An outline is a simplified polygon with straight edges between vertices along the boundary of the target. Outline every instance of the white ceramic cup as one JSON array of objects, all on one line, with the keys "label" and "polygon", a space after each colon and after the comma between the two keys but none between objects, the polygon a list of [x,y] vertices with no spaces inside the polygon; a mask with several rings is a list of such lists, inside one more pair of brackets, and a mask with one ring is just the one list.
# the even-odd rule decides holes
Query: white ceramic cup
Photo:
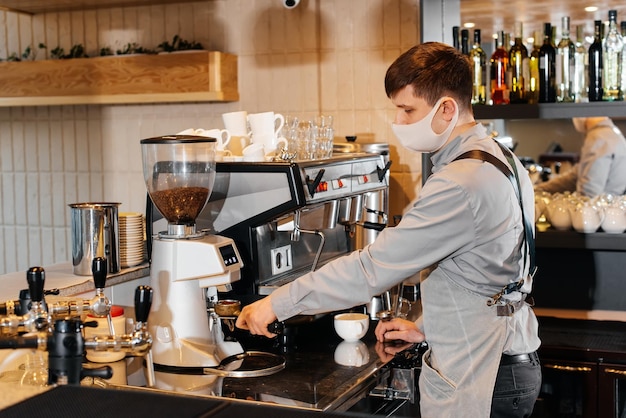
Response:
[{"label": "white ceramic cup", "polygon": [[200,130],[203,132],[199,135],[215,138],[217,140],[216,149],[219,150],[224,150],[231,140],[231,133],[226,129],[211,129],[207,130]]},{"label": "white ceramic cup", "polygon": [[250,114],[246,117],[250,126],[252,142],[256,142],[255,137],[264,136],[272,136],[277,137],[284,124],[284,115],[277,113],[271,112],[266,112]]},{"label": "white ceramic cup", "polygon": [[226,158],[232,156],[231,150],[217,149],[215,153],[215,160],[218,161],[226,161]]},{"label": "white ceramic cup", "polygon": [[228,149],[233,153],[231,154],[238,156],[243,156],[242,152],[244,148],[250,144],[250,140],[248,136],[235,136],[233,135],[228,145]]},{"label": "white ceramic cup", "polygon": [[263,144],[258,143],[254,143],[243,149],[242,153],[243,157],[243,161],[265,161],[265,150]]},{"label": "white ceramic cup", "polygon": [[334,328],[338,335],[346,341],[357,341],[363,337],[367,332],[369,327],[370,319],[368,315],[360,313],[342,313],[344,314],[339,314],[334,317]]},{"label": "white ceramic cup", "polygon": [[369,361],[369,352],[366,344],[361,341],[342,341],[337,346],[334,353],[334,359],[336,363],[344,366],[359,367],[365,364]]},{"label": "white ceramic cup", "polygon": [[248,115],[246,111],[235,111],[222,114],[222,118],[225,128],[230,132],[232,136],[248,136],[249,134],[247,123],[247,117]]},{"label": "white ceramic cup", "polygon": [[263,145],[265,149],[266,154],[270,154],[275,153],[278,149],[284,147],[285,149],[288,145],[286,138],[282,137],[277,137],[273,134],[269,135],[254,136],[253,143],[258,143]]}]

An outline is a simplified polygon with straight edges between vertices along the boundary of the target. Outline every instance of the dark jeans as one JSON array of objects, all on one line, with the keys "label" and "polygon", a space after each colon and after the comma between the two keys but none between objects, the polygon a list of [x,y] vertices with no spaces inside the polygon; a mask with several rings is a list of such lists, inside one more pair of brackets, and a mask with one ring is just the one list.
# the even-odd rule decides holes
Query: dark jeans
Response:
[{"label": "dark jeans", "polygon": [[534,352],[531,361],[511,364],[500,364],[498,372],[493,396],[491,412],[491,417],[529,417],[532,413],[535,402],[539,394],[542,377],[540,363]]}]

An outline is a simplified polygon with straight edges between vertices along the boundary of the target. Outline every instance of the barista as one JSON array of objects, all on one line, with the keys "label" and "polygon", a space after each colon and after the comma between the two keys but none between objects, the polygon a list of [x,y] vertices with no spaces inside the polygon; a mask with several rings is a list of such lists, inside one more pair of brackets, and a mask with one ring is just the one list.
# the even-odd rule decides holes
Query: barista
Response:
[{"label": "barista", "polygon": [[580,161],[569,170],[547,181],[536,185],[535,190],[553,193],[567,191],[576,192],[591,197],[606,193],[621,195],[626,192],[626,140],[621,132],[608,117],[589,117],[585,118],[573,118],[574,127],[579,132],[585,134],[584,142],[580,152]]},{"label": "barista", "polygon": [[[480,150],[488,153],[512,170],[497,143],[488,135],[484,126],[475,122],[471,103],[472,77],[469,62],[457,49],[441,43],[429,42],[410,48],[390,66],[385,77],[386,93],[396,108],[396,118],[392,128],[401,145],[409,150],[430,154],[434,171],[424,184],[418,198],[395,227],[383,230],[373,243],[275,290],[271,295],[245,307],[236,321],[237,326],[271,338],[267,325],[277,318],[283,320],[298,314],[312,314],[342,309],[369,302],[372,298],[417,273],[433,267],[420,281],[423,315],[423,329],[413,322],[397,318],[389,321],[380,321],[375,332],[380,346],[387,340],[403,339],[409,342],[428,341],[429,350],[424,354],[419,381],[421,417],[523,417],[531,414],[541,383],[541,371],[536,352],[539,345],[537,318],[523,297],[532,287],[531,280],[519,280],[528,276],[521,206],[511,183],[493,164],[476,159],[454,159],[470,150]],[[534,219],[534,204],[532,184],[521,162],[515,159],[523,202],[523,211],[528,219]],[[492,297],[511,285],[515,286],[499,307],[493,304]],[[383,350],[396,350],[392,345]]]}]

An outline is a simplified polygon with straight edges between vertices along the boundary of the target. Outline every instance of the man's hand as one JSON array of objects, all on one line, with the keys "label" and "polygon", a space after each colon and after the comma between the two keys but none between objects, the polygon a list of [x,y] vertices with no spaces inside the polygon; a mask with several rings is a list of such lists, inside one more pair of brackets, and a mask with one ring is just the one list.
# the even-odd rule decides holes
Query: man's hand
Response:
[{"label": "man's hand", "polygon": [[272,307],[270,299],[270,295],[260,300],[244,307],[237,319],[236,324],[238,328],[249,330],[252,334],[259,335],[263,335],[269,338],[272,338],[276,336],[268,331],[268,325],[277,319]]},{"label": "man's hand", "polygon": [[426,339],[423,333],[422,333],[414,322],[405,319],[395,318],[389,321],[379,321],[375,331],[377,341],[381,342],[399,340],[411,343],[417,343],[422,342]]}]

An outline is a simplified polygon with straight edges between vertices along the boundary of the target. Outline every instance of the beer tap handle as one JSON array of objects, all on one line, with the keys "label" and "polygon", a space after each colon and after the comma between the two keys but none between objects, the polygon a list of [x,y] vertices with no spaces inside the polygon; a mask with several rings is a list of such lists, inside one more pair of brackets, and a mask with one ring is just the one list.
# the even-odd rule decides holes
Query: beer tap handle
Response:
[{"label": "beer tap handle", "polygon": [[135,301],[135,317],[137,322],[146,323],[148,318],[151,307],[153,291],[151,287],[144,285],[136,287],[134,303]]},{"label": "beer tap handle", "polygon": [[43,301],[45,278],[45,270],[41,267],[31,267],[27,272],[27,281],[29,289],[30,296],[31,302],[41,302]]},{"label": "beer tap handle", "polygon": [[92,262],[92,271],[94,283],[96,289],[104,289],[106,283],[107,271],[107,263],[105,258],[101,257],[96,257]]}]

